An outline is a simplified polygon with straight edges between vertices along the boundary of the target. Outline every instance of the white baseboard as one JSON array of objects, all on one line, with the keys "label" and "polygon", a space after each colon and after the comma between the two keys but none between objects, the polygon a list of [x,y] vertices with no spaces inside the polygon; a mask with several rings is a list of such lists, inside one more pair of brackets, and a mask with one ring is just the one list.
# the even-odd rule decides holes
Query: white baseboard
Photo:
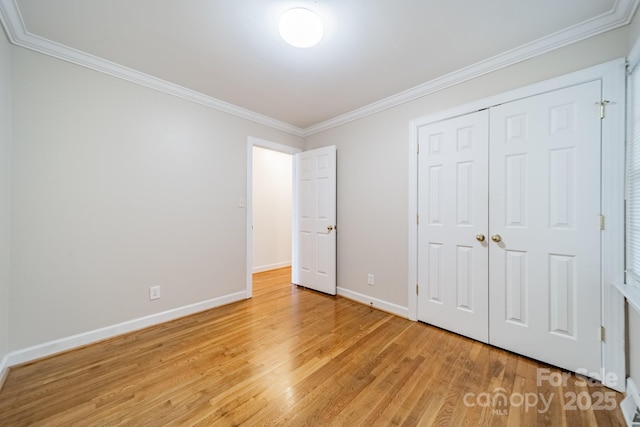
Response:
[{"label": "white baseboard", "polygon": [[286,262],[277,263],[273,264],[253,267],[252,272],[255,273],[263,272],[281,268],[288,267],[292,265],[291,261],[284,261]]},{"label": "white baseboard", "polygon": [[243,291],[158,313],[106,327],[63,338],[12,352],[5,356],[0,367],[0,376],[9,367],[38,359],[75,348],[100,341],[137,330],[217,307],[245,299],[247,294]]},{"label": "white baseboard", "polygon": [[5,355],[0,362],[0,390],[2,390],[2,388],[6,379],[8,372],[9,368],[8,365],[8,355]]},{"label": "white baseboard", "polygon": [[623,415],[628,427],[640,425],[638,423],[634,424],[633,419],[636,413],[640,407],[640,392],[637,385],[635,383],[632,378],[628,378],[627,381],[626,396],[620,405]]},{"label": "white baseboard", "polygon": [[394,314],[401,317],[408,318],[408,307],[404,307],[382,300],[369,296],[352,291],[344,288],[338,287],[337,290],[337,294],[344,297],[366,305],[370,305],[375,308]]}]

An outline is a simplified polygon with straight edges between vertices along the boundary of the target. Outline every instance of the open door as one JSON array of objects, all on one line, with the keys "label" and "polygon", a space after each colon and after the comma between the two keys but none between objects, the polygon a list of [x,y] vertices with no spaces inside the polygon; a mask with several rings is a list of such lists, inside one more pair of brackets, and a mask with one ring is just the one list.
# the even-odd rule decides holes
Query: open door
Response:
[{"label": "open door", "polygon": [[336,146],[331,146],[295,154],[294,159],[294,189],[296,204],[294,211],[294,234],[292,278],[293,283],[332,295],[336,295]]}]

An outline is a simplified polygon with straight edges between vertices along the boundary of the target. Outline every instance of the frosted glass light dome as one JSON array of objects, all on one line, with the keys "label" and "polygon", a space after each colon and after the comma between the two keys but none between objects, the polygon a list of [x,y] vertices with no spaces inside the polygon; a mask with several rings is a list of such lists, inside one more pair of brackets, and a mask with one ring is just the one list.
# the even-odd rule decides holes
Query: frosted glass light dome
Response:
[{"label": "frosted glass light dome", "polygon": [[301,8],[293,8],[283,14],[279,22],[279,31],[282,38],[290,45],[300,48],[306,48],[314,46],[322,39],[323,33],[323,24],[319,17],[313,12],[307,9]]}]

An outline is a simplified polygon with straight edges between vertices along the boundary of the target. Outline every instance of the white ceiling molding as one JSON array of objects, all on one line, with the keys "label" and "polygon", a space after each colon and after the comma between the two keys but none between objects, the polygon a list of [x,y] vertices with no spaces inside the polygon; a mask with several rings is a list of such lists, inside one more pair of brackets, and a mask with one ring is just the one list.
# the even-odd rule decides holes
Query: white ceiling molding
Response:
[{"label": "white ceiling molding", "polygon": [[239,117],[259,123],[301,137],[306,137],[385,110],[517,63],[622,26],[630,22],[639,4],[640,0],[617,0],[612,10],[599,16],[542,38],[435,79],[381,100],[304,129],[289,124],[223,101],[95,56],[29,33],[26,28],[15,0],[0,0],[0,19],[7,33],[9,39],[13,44],[48,55],[181,98]]},{"label": "white ceiling molding", "polygon": [[15,0],[0,0],[0,20],[5,28],[9,39],[15,45],[32,50],[113,76],[199,104],[242,118],[299,136],[303,136],[303,130],[297,127],[206,95],[112,62],[29,33],[26,28]]},{"label": "white ceiling molding", "polygon": [[385,110],[492,72],[545,53],[580,41],[616,28],[629,24],[639,4],[640,0],[617,0],[613,9],[607,13],[544,37],[516,48],[458,70],[376,102],[304,129],[303,137],[306,137]]}]

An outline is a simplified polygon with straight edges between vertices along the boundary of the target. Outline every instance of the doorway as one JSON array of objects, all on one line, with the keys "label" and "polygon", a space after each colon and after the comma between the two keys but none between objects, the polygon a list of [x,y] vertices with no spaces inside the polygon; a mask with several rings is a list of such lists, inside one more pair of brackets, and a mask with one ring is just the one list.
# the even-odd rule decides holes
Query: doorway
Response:
[{"label": "doorway", "polygon": [[509,102],[472,113],[423,126],[419,129],[419,215],[422,220],[418,227],[418,284],[423,290],[418,297],[418,319],[496,346],[573,371],[598,372],[601,366],[601,337],[597,334],[601,324],[600,242],[602,230],[597,221],[600,214],[601,119],[596,101],[601,99],[601,80],[588,82]]},{"label": "doorway", "polygon": [[[283,267],[291,264],[292,250],[292,236],[291,217],[295,201],[292,187],[293,179],[293,155],[301,151],[300,149],[249,136],[247,144],[247,194],[246,204],[247,212],[246,297],[251,299],[253,292],[253,273]],[[259,178],[259,182],[253,178]]]},{"label": "doorway", "polygon": [[[426,125],[530,97],[589,82],[599,81],[602,90],[600,102],[597,98],[590,101],[601,121],[600,135],[602,139],[601,163],[597,169],[601,171],[600,193],[601,211],[594,221],[597,227],[602,224],[600,232],[600,251],[602,262],[599,277],[601,285],[601,324],[593,334],[600,339],[602,362],[600,372],[592,376],[602,378],[604,384],[620,391],[624,390],[625,366],[624,349],[624,299],[612,284],[623,281],[624,265],[624,185],[625,63],[623,59],[613,61],[491,97],[445,111],[414,120],[410,123],[409,154],[409,199],[408,234],[409,248],[408,293],[409,316],[413,321],[418,319],[418,298],[426,290],[418,286],[418,218],[422,223],[423,217],[418,217],[418,140],[419,129]],[[490,245],[501,245],[504,235],[496,233],[496,240],[491,239]],[[556,252],[552,261],[570,261],[569,258],[561,258]],[[572,277],[565,274],[556,277]],[[570,113],[566,118],[573,118]]]},{"label": "doorway", "polygon": [[253,273],[257,273],[290,266],[292,254],[292,199],[293,187],[292,164],[293,158],[291,154],[279,152],[260,147],[253,146],[253,188],[252,205],[253,227]]}]

